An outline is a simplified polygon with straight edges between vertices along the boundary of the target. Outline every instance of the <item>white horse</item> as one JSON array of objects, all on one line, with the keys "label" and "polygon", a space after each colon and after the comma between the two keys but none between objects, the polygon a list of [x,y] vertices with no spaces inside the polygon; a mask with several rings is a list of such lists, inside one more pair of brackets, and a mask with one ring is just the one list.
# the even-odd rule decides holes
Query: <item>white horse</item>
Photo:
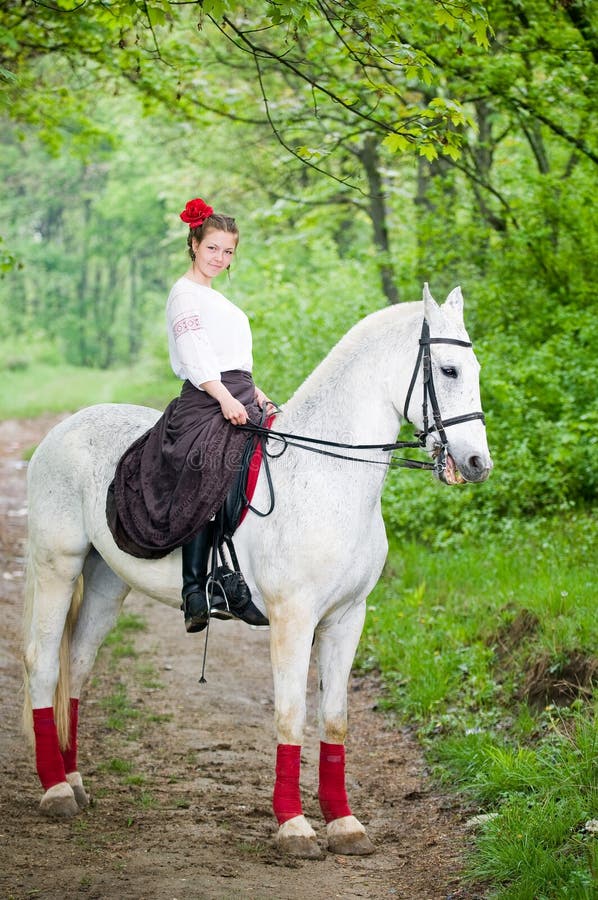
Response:
[{"label": "white horse", "polygon": [[[388,551],[380,500],[390,450],[336,451],[365,458],[370,462],[352,462],[291,447],[270,463],[277,505],[269,517],[247,516],[234,537],[237,555],[256,604],[269,615],[278,747],[273,807],[279,823],[277,842],[284,851],[303,856],[320,855],[315,834],[302,812],[299,785],[299,758],[305,718],[306,681],[313,641],[317,647],[320,691],[319,718],[321,745],[319,801],[327,824],[328,848],[334,852],[364,854],[374,850],[362,824],[351,813],[345,791],[344,747],[347,725],[347,682],[364,621],[367,597],[379,578]],[[115,622],[124,599],[131,588],[178,608],[181,591],[181,558],[178,550],[159,560],[140,560],[116,547],[105,516],[106,491],[121,453],[159,418],[158,411],[143,407],[107,404],[84,409],[54,427],[37,448],[29,467],[29,542],[24,643],[29,715],[32,707],[38,773],[45,791],[39,808],[48,815],[70,817],[88,802],[76,761],[77,702],[101,644]],[[435,473],[446,483],[485,481],[492,467],[480,405],[479,367],[464,327],[461,290],[456,287],[440,307],[424,286],[424,302],[400,304],[373,313],[352,328],[286,404],[274,423],[277,430],[340,442],[385,445],[393,442],[404,417],[425,433],[421,444],[444,463]],[[426,361],[433,380],[436,426],[425,428],[428,389],[423,385]],[[268,491],[262,471],[252,503],[261,510],[268,504]],[[427,323],[432,341],[419,340]],[[429,354],[422,364],[421,348]]]}]

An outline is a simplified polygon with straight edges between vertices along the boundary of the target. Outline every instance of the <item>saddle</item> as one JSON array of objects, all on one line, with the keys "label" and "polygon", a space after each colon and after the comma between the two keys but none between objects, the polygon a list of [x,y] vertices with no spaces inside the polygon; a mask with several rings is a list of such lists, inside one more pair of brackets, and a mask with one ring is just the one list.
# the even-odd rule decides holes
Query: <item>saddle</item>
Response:
[{"label": "saddle", "polygon": [[[264,448],[265,440],[261,434],[253,434],[248,440],[242,456],[238,474],[232,485],[221,509],[223,532],[230,537],[241,523],[250,509],[257,514],[261,516],[269,515],[274,506],[272,490],[268,468],[267,472],[271,498],[270,508],[264,513],[251,506],[251,502],[264,456]],[[259,424],[270,429],[275,415],[271,415],[265,422]]]}]

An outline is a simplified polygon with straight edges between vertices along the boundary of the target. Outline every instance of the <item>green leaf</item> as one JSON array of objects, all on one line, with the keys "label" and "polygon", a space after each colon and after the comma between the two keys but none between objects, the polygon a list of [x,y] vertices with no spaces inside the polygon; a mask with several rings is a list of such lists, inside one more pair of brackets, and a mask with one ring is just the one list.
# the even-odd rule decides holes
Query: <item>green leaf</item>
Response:
[{"label": "green leaf", "polygon": [[432,161],[438,157],[438,151],[435,145],[429,143],[425,143],[418,146],[418,151],[419,155],[424,156],[428,161]]},{"label": "green leaf", "polygon": [[382,143],[392,151],[390,152],[403,152],[411,148],[412,144],[403,134],[394,132],[385,137]]},{"label": "green leaf", "polygon": [[434,12],[434,17],[439,24],[452,30],[455,28],[456,22],[454,15],[447,10],[443,5],[435,5]]},{"label": "green leaf", "polygon": [[474,37],[477,43],[484,48],[488,48],[490,44],[489,39],[489,29],[486,21],[479,21],[473,24],[473,31]]}]

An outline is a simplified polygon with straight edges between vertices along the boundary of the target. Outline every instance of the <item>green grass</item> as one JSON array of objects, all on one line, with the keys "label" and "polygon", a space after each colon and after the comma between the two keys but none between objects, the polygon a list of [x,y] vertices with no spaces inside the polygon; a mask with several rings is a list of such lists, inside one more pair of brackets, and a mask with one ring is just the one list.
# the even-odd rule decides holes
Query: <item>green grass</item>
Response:
[{"label": "green grass", "polygon": [[161,410],[180,392],[180,382],[169,371],[167,365],[159,366],[153,363],[142,363],[130,368],[118,368],[106,370],[38,362],[33,362],[25,367],[3,370],[0,391],[0,418],[19,418],[32,417],[45,413],[73,412],[80,408],[98,403],[113,402],[149,405]]},{"label": "green grass", "polygon": [[110,665],[113,669],[122,666],[122,659],[136,659],[138,655],[134,645],[135,634],[146,627],[144,620],[139,616],[133,613],[124,613],[119,616],[116,624],[104,641],[104,646],[110,648]]},{"label": "green grass", "polygon": [[[170,721],[173,716],[169,713],[156,713],[144,705],[138,706],[132,702],[126,681],[122,679],[115,684],[110,694],[102,699],[101,704],[106,713],[106,725],[119,733],[119,743],[123,736],[132,741],[138,740],[145,727]],[[122,666],[123,657],[137,659],[138,653],[134,645],[134,636],[146,628],[145,620],[136,613],[123,612],[119,617],[115,626],[104,641],[103,652],[108,658],[108,667],[112,671]],[[144,809],[150,809],[160,805],[147,786],[148,777],[136,770],[136,763],[130,759],[114,755],[98,767],[114,775],[125,785],[132,789],[132,803]],[[147,690],[157,691],[164,687],[157,679],[155,667],[150,663],[140,660],[135,663],[133,677]]]},{"label": "green grass", "polygon": [[111,694],[102,700],[101,704],[107,713],[106,723],[109,728],[121,732],[128,732],[133,721],[139,719],[141,712],[132,705],[125,684],[118,683]]},{"label": "green grass", "polygon": [[398,542],[391,547],[385,574],[371,597],[357,665],[363,670],[379,670],[386,686],[384,704],[401,719],[415,723],[437,777],[461,792],[473,815],[492,811],[496,815],[479,828],[468,876],[491,885],[491,896],[505,900],[531,900],[597,897],[598,870],[596,837],[584,824],[598,817],[598,704],[590,686],[561,708],[552,694],[567,677],[569,661],[585,661],[598,679],[598,622],[595,599],[598,594],[597,524],[588,517],[572,516],[566,520],[519,525],[510,533],[436,550]]}]

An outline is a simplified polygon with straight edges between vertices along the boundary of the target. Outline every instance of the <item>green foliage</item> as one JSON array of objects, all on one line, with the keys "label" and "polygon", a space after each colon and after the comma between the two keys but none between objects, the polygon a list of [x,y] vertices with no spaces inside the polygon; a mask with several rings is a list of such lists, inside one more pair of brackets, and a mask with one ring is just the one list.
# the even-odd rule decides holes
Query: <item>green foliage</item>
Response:
[{"label": "green foliage", "polygon": [[466,785],[476,800],[497,805],[497,813],[483,829],[476,842],[476,855],[470,871],[472,877],[491,881],[497,888],[493,895],[502,898],[591,898],[596,884],[596,839],[592,824],[598,811],[598,726],[593,716],[577,715],[564,723],[564,732],[555,728],[535,750],[493,746],[479,756],[477,777]]},{"label": "green foliage", "polygon": [[[596,701],[582,691],[569,709],[549,703],[542,710],[527,705],[524,697],[539,660],[549,659],[555,686],[559,681],[560,661],[576,653],[595,654],[598,638],[595,608],[598,574],[595,552],[597,525],[590,517],[545,523],[542,529],[518,525],[508,538],[461,541],[461,545],[433,552],[415,544],[393,541],[385,575],[370,598],[364,636],[359,651],[360,668],[380,671],[386,693],[381,703],[399,718],[416,723],[437,776],[464,794],[473,815],[483,812],[487,819],[477,825],[475,851],[470,857],[469,876],[491,885],[493,898],[590,898],[597,874],[596,841],[592,821],[598,819],[598,725]],[[527,628],[516,627],[527,620]]]},{"label": "green foliage", "polygon": [[[254,341],[254,369],[256,381],[273,397],[282,403],[289,397],[347,330],[348,326],[381,306],[381,297],[375,291],[355,289],[355,285],[367,285],[374,276],[374,267],[368,259],[347,259],[340,264],[331,241],[320,237],[312,246],[304,234],[279,236],[270,247],[261,248],[260,257],[261,263],[258,268],[244,254],[239,269],[226,294],[245,308],[250,319]],[[334,288],[330,278],[323,278],[321,273],[334,271]],[[294,260],[294,271],[282,262],[290,257]],[[264,282],[268,283],[268,290],[264,292]]]},{"label": "green foliage", "polygon": [[11,192],[5,192],[0,202],[3,219],[12,223],[11,248],[20,265],[6,274],[2,286],[6,314],[0,325],[0,339],[42,332],[56,343],[65,361],[77,365],[94,365],[104,368],[136,359],[142,346],[144,318],[158,295],[162,301],[165,282],[154,247],[164,237],[164,204],[155,190],[148,155],[143,160],[149,174],[137,173],[141,153],[132,154],[132,144],[124,138],[120,151],[110,154],[110,161],[87,164],[66,152],[57,160],[45,154],[34,136],[18,136],[14,130],[7,133],[3,169],[11,183]]},{"label": "green foliage", "polygon": [[[15,120],[39,126],[49,147],[57,152],[64,133],[76,133],[81,151],[101,138],[80,94],[65,87],[69,72],[75,72],[79,82],[98,92],[137,91],[147,111],[160,107],[183,120],[201,122],[206,110],[250,121],[249,109],[256,106],[262,123],[268,118],[288,150],[305,143],[292,137],[295,127],[322,135],[321,122],[330,123],[330,142],[336,141],[339,128],[350,140],[360,122],[370,123],[378,132],[406,134],[409,146],[431,157],[458,137],[445,137],[461,104],[453,99],[453,112],[426,106],[425,95],[406,90],[415,79],[431,85],[436,75],[433,61],[405,31],[420,16],[429,22],[438,38],[453,32],[463,40],[487,47],[488,19],[484,5],[439,0],[426,0],[415,13],[410,2],[403,5],[357,0],[346,10],[342,4],[326,6],[303,2],[252,4],[213,0],[199,4],[183,4],[161,0],[85,5],[41,5],[32,0],[9,0],[3,12],[5,23],[0,39],[0,72],[5,88],[2,105]],[[220,65],[231,53],[241,74],[242,91],[221,89],[224,80],[230,78],[231,66]],[[289,85],[298,94],[315,97],[317,108],[289,99]],[[208,86],[215,62],[219,70],[213,89],[198,97],[197,85]],[[344,126],[338,116],[339,110],[346,119]]]}]

